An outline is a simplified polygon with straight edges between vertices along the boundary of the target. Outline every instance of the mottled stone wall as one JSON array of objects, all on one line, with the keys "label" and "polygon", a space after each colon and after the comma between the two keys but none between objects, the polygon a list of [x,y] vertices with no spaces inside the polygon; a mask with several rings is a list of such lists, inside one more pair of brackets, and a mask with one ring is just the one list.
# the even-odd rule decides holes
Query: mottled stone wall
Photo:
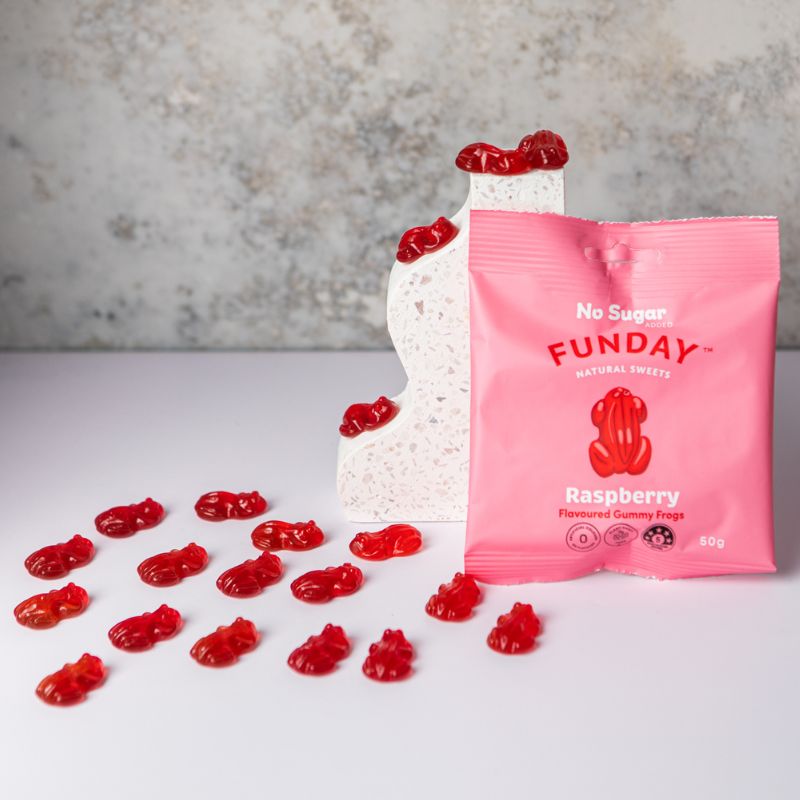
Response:
[{"label": "mottled stone wall", "polygon": [[566,178],[569,213],[617,219],[726,214],[778,214],[782,217],[784,272],[779,338],[784,345],[800,345],[800,8],[796,0],[578,0],[574,2],[437,0],[284,2],[255,0],[0,0],[0,346],[93,348],[172,347],[386,347],[385,289],[396,240],[405,228],[454,212],[462,203],[468,180],[451,166],[459,146],[479,138],[511,147],[522,133],[545,125],[563,133],[573,153]]}]

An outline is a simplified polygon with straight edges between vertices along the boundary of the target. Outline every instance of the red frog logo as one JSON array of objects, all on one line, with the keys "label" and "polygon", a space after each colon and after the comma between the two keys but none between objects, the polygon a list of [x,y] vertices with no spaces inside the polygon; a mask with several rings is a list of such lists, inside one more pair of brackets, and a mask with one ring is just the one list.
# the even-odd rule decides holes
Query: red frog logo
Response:
[{"label": "red frog logo", "polygon": [[625,473],[637,475],[645,471],[650,461],[652,450],[650,440],[641,434],[641,423],[646,420],[647,410],[644,401],[623,387],[618,387],[611,390],[593,406],[591,413],[591,421],[598,429],[598,438],[589,445],[590,462],[595,472],[602,477]]}]

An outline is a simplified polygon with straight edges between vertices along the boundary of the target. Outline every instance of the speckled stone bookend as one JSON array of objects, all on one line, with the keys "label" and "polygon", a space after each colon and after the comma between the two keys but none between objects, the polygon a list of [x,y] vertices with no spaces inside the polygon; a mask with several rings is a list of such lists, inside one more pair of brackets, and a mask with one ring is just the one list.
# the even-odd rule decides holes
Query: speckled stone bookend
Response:
[{"label": "speckled stone bookend", "polygon": [[348,519],[355,521],[460,521],[466,519],[469,460],[470,379],[468,279],[469,210],[484,209],[564,213],[564,169],[535,169],[520,174],[506,175],[470,172],[470,192],[463,206],[450,220],[459,231],[435,252],[424,252],[411,263],[395,261],[390,276],[387,304],[388,331],[409,379],[405,390],[393,400],[400,406],[399,413],[382,427],[340,439],[336,483]]}]

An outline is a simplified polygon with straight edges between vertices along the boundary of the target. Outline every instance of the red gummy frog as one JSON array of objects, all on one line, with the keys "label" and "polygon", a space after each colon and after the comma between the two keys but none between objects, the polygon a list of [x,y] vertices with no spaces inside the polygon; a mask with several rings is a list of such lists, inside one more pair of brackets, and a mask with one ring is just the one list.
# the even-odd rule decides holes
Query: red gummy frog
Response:
[{"label": "red gummy frog", "polygon": [[216,585],[224,594],[233,597],[247,598],[258,595],[268,586],[278,581],[282,575],[283,567],[280,558],[269,552],[264,552],[255,559],[248,560],[223,572],[217,580]]},{"label": "red gummy frog", "polygon": [[402,236],[398,245],[396,256],[397,261],[403,263],[412,263],[424,255],[437,251],[454,239],[458,232],[458,228],[447,218],[440,216],[435,222],[427,226],[417,226],[406,231]]},{"label": "red gummy frog", "polygon": [[516,149],[506,150],[481,142],[468,145],[459,152],[455,162],[457,167],[467,172],[480,173],[489,173],[497,175],[512,175],[525,173],[535,169],[544,170],[552,170],[561,168],[567,163],[569,156],[564,140],[558,135],[548,130],[540,130],[521,139]]},{"label": "red gummy frog", "polygon": [[151,528],[161,522],[164,517],[164,507],[150,497],[141,502],[125,506],[113,507],[99,514],[95,519],[96,530],[100,533],[113,538],[121,538],[130,536],[141,530]]},{"label": "red gummy frog", "polygon": [[143,651],[151,648],[158,642],[171,638],[176,635],[181,628],[183,623],[180,613],[167,605],[163,604],[153,612],[148,612],[123,620],[112,627],[108,632],[108,636],[112,644],[119,649],[134,652]]},{"label": "red gummy frog", "polygon": [[176,585],[185,578],[196,574],[203,570],[208,562],[207,550],[195,543],[191,543],[183,548],[151,556],[140,563],[137,570],[142,581],[150,585],[160,587]]},{"label": "red gummy frog", "polygon": [[351,552],[360,558],[378,561],[400,556],[407,556],[418,552],[422,546],[422,537],[419,529],[407,524],[394,524],[376,532],[365,532],[357,533],[349,546]]},{"label": "red gummy frog", "polygon": [[198,516],[205,520],[218,522],[230,519],[248,519],[264,513],[268,507],[267,501],[256,491],[249,492],[235,493],[224,491],[214,491],[202,495],[195,504],[195,510]]},{"label": "red gummy frog", "polygon": [[590,462],[595,472],[602,477],[608,477],[614,474],[628,473],[637,476],[645,471],[650,461],[652,449],[650,440],[641,434],[641,423],[646,420],[647,410],[644,401],[623,387],[616,387],[608,392],[604,397],[593,406],[591,413],[591,421],[598,429],[598,438],[590,444],[589,450]]},{"label": "red gummy frog", "polygon": [[253,650],[257,645],[260,637],[255,625],[250,621],[239,617],[229,626],[220,626],[212,633],[198,640],[190,651],[191,656],[201,665],[211,667],[222,667],[231,665],[237,662],[240,656]]},{"label": "red gummy frog", "polygon": [[497,626],[493,628],[487,639],[489,647],[499,652],[507,654],[520,654],[532,650],[535,645],[535,640],[541,629],[541,624],[531,605],[516,602],[509,613],[499,616]]},{"label": "red gummy frog", "polygon": [[365,431],[373,430],[381,427],[393,419],[399,412],[399,406],[384,396],[380,396],[373,404],[365,403],[354,404],[348,407],[343,416],[343,420],[338,432],[343,436],[350,438],[354,437]]},{"label": "red gummy frog", "polygon": [[319,635],[309,637],[306,642],[294,650],[288,658],[288,663],[291,668],[300,673],[310,675],[321,675],[329,673],[335,669],[338,662],[346,657],[350,652],[350,643],[342,627],[327,624]]},{"label": "red gummy frog", "polygon": [[64,587],[46,593],[34,595],[17,605],[13,612],[17,622],[27,627],[35,629],[43,629],[53,627],[63,620],[80,615],[85,610],[89,603],[89,596],[85,589],[73,583],[69,583]]},{"label": "red gummy frog", "polygon": [[470,617],[473,609],[481,599],[481,593],[474,579],[470,576],[457,572],[451,582],[440,585],[437,593],[431,596],[426,605],[426,612],[431,616],[444,621],[460,621]]},{"label": "red gummy frog", "polygon": [[253,531],[251,537],[254,546],[263,550],[286,550],[299,551],[311,549],[320,545],[324,539],[324,534],[314,521],[291,523],[275,520],[260,523]]},{"label": "red gummy frog", "polygon": [[361,570],[348,562],[340,566],[307,572],[293,581],[291,585],[291,591],[296,598],[310,603],[321,603],[330,601],[334,598],[349,595],[357,591],[363,583],[363,574]]},{"label": "red gummy frog", "polygon": [[38,685],[36,691],[37,696],[45,702],[52,705],[72,705],[83,701],[88,693],[102,684],[106,674],[106,669],[101,659],[85,652],[77,662],[65,664],[60,670],[44,678]]},{"label": "red gummy frog", "polygon": [[407,640],[401,630],[393,630],[387,629],[379,641],[370,645],[369,653],[362,667],[363,674],[376,681],[387,682],[400,680],[408,676],[411,672],[414,655],[413,647]]},{"label": "red gummy frog", "polygon": [[27,557],[24,563],[27,570],[32,576],[45,579],[53,579],[60,578],[66,575],[73,569],[83,566],[92,560],[95,550],[91,540],[77,534],[66,542],[50,545],[40,548]]}]

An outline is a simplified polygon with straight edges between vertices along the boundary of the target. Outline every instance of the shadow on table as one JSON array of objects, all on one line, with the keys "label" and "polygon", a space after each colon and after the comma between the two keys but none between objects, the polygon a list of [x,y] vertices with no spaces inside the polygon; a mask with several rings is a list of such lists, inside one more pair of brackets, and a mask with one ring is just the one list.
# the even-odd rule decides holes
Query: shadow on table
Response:
[{"label": "shadow on table", "polygon": [[775,420],[774,471],[775,542],[778,572],[783,574],[794,573],[800,568],[800,481],[800,376],[796,376],[786,368],[777,372]]}]

